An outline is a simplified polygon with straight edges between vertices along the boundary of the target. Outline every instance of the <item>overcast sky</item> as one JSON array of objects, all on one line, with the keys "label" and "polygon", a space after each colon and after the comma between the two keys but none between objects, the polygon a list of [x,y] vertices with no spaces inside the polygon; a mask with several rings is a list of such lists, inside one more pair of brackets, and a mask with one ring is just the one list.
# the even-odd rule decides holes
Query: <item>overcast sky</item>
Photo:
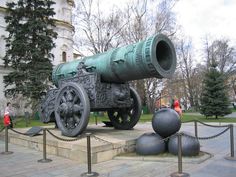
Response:
[{"label": "overcast sky", "polygon": [[192,39],[193,44],[195,48],[195,52],[200,52],[203,47],[203,41],[206,35],[213,39],[219,39],[223,37],[229,38],[234,46],[236,43],[236,0],[180,0],[173,9],[176,14],[177,19],[177,23],[181,25],[185,35],[190,36]]}]

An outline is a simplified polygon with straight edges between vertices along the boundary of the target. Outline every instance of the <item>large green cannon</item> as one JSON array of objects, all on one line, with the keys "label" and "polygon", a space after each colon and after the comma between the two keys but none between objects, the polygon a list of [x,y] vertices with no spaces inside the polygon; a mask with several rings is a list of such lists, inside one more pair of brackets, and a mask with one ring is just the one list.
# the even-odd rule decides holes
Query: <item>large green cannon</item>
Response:
[{"label": "large green cannon", "polygon": [[48,91],[41,104],[40,115],[42,121],[46,123],[51,122],[56,122],[63,135],[70,136],[76,136],[82,133],[86,128],[89,121],[90,111],[107,111],[109,119],[116,129],[132,129],[137,123],[141,114],[141,101],[139,96],[135,90],[130,86],[128,81],[154,77],[159,78],[170,78],[174,73],[176,66],[176,56],[174,47],[171,41],[164,35],[158,34],[138,43],[114,49],[103,53],[66,63],[61,64],[55,67],[53,71],[52,78],[56,88]]}]

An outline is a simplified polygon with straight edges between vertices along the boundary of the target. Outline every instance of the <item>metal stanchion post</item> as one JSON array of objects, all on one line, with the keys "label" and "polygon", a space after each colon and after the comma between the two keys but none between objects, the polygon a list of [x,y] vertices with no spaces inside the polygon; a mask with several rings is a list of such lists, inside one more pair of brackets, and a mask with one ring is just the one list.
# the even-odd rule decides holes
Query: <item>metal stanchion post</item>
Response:
[{"label": "metal stanchion post", "polygon": [[180,133],[178,136],[178,173],[182,174],[182,136]]},{"label": "metal stanchion post", "polygon": [[91,157],[91,143],[90,139],[91,133],[86,133],[87,139],[87,158],[88,168],[88,172],[86,172],[82,174],[81,173],[81,177],[85,177],[89,176],[90,177],[95,177],[100,175],[96,172],[92,172]]},{"label": "metal stanchion post", "polygon": [[51,159],[47,159],[46,156],[46,129],[43,129],[43,159],[38,160],[38,162],[43,163],[51,162],[52,160]]},{"label": "metal stanchion post", "polygon": [[197,122],[198,121],[194,120],[194,124],[195,132],[195,136],[197,139],[198,135],[198,131]]},{"label": "metal stanchion post", "polygon": [[13,152],[12,151],[8,151],[8,129],[9,129],[7,125],[5,128],[5,152],[1,152],[1,154],[8,155],[8,154],[12,154]]},{"label": "metal stanchion post", "polygon": [[225,157],[225,159],[229,160],[236,161],[236,157],[234,155],[234,133],[233,128],[234,130],[233,124],[228,125],[230,126],[230,155]]},{"label": "metal stanchion post", "polygon": [[231,123],[230,128],[230,139],[231,153],[231,157],[234,157],[234,137],[233,126]]},{"label": "metal stanchion post", "polygon": [[182,133],[178,133],[177,137],[178,135],[178,172],[175,172],[170,175],[172,177],[187,177],[191,176],[187,173],[183,172],[182,167]]}]

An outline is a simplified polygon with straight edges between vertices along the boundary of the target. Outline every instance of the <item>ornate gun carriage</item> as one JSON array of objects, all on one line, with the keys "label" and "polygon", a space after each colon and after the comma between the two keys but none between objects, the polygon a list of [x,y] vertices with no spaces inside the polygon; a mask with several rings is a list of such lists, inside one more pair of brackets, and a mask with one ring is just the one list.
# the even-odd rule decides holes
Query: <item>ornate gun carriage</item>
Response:
[{"label": "ornate gun carriage", "polygon": [[139,95],[134,89],[130,87],[128,81],[153,77],[160,78],[167,78],[171,77],[175,70],[176,66],[176,56],[174,47],[171,41],[164,35],[158,34],[138,43],[115,49],[99,54],[59,65],[53,70],[52,77],[56,88],[48,91],[40,106],[41,120],[45,123],[52,122],[56,122],[63,135],[72,137],[81,134],[86,128],[89,121],[90,111],[107,111],[110,120],[116,129],[132,129],[137,123],[141,114],[141,101]]}]

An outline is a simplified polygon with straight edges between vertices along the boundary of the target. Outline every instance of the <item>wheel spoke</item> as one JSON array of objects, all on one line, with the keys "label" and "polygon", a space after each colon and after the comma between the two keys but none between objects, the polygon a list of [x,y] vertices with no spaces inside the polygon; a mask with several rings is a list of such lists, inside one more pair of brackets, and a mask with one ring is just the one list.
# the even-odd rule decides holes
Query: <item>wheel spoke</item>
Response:
[{"label": "wheel spoke", "polygon": [[128,118],[128,114],[127,113],[123,113],[121,117],[122,121],[120,122],[123,124],[129,123]]},{"label": "wheel spoke", "polygon": [[131,108],[127,109],[127,113],[130,118],[131,118],[131,120],[134,115],[136,111],[137,110],[133,107],[129,107]]},{"label": "wheel spoke", "polygon": [[[60,117],[60,121],[64,127],[67,127],[67,119],[66,114],[62,114],[59,112]],[[59,109],[58,108],[58,110],[59,110]]]},{"label": "wheel spoke", "polygon": [[62,96],[60,101],[63,101],[60,103],[65,103],[66,101],[66,99],[64,95]]},{"label": "wheel spoke", "polygon": [[75,94],[73,101],[73,103],[77,103],[77,102],[79,99],[80,98],[76,95]]},{"label": "wheel spoke", "polygon": [[70,117],[68,121],[69,128],[68,126],[69,129],[74,129],[75,127],[75,121],[73,117]]},{"label": "wheel spoke", "polygon": [[76,115],[77,114],[81,112],[83,112],[84,108],[83,105],[79,104],[81,105],[75,104],[73,107],[73,111]]},{"label": "wheel spoke", "polygon": [[131,111],[129,111],[127,112],[129,117],[132,118],[133,115]]},{"label": "wheel spoke", "polygon": [[118,111],[117,118],[120,118],[122,115],[120,111]]},{"label": "wheel spoke", "polygon": [[77,125],[79,124],[81,119],[79,118],[82,118],[74,114],[73,116],[75,121],[76,121]]},{"label": "wheel spoke", "polygon": [[67,106],[66,103],[62,103],[58,108],[58,113],[61,115],[66,115],[67,110]]},{"label": "wheel spoke", "polygon": [[64,127],[68,126],[67,125],[67,123],[66,119],[67,121],[66,117],[63,117],[60,119]]},{"label": "wheel spoke", "polygon": [[[118,121],[120,120],[118,119],[122,116],[121,115],[119,111],[117,112],[114,112],[113,114],[113,118]],[[117,113],[117,115],[115,114]]]},{"label": "wheel spoke", "polygon": [[71,92],[73,90],[67,90],[66,93],[66,101],[71,102],[73,100],[73,96]]}]

